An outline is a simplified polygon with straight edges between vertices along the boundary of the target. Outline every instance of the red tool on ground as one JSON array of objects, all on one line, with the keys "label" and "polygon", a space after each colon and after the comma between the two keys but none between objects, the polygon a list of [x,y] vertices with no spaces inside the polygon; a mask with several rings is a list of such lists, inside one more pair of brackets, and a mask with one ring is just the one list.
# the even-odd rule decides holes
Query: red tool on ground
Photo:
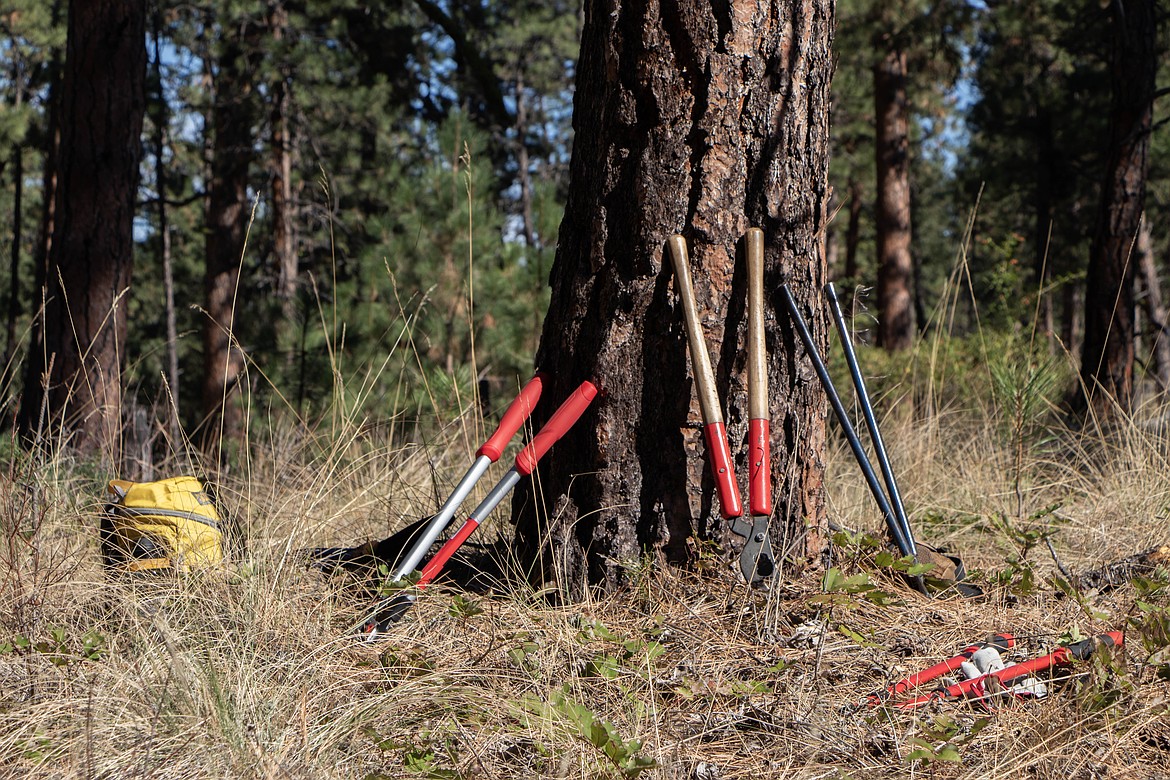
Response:
[{"label": "red tool on ground", "polygon": [[923,706],[935,701],[950,701],[962,699],[983,700],[1006,692],[1011,681],[1026,677],[1036,672],[1070,665],[1075,661],[1088,659],[1100,647],[1123,647],[1124,633],[1115,631],[1059,648],[1052,653],[946,687],[912,699],[894,704],[898,709],[912,709]]},{"label": "red tool on ground", "polygon": [[435,515],[421,518],[384,539],[351,547],[302,549],[311,565],[329,574],[339,568],[370,577],[382,565],[388,568],[394,581],[400,580],[414,571],[489,467],[499,459],[507,445],[528,418],[540,398],[546,375],[538,372],[511,402],[495,431],[476,452],[476,459]]},{"label": "red tool on ground", "polygon": [[[590,382],[586,381],[562,404],[526,447],[517,455],[514,464],[470,515],[458,532],[444,544],[423,569],[420,578],[412,587],[416,590],[422,590],[437,577],[449,559],[524,476],[531,474],[538,462],[547,452],[577,421],[597,395],[598,389]],[[390,624],[398,621],[415,601],[418,594],[404,590],[379,602],[368,618],[363,621],[362,632],[367,640],[372,640],[388,630]]]},{"label": "red tool on ground", "polygon": [[1015,639],[1011,634],[1003,633],[989,637],[986,641],[966,647],[956,655],[889,686],[883,691],[871,693],[866,699],[866,705],[876,706],[922,685],[959,669],[962,663],[968,660],[977,652],[990,646],[1000,651],[1005,651],[1015,646]]},{"label": "red tool on ground", "polygon": [[522,388],[520,393],[509,406],[496,430],[476,453],[476,459],[440,510],[427,524],[425,529],[393,571],[393,580],[399,580],[413,572],[439,535],[443,532],[459,507],[491,464],[496,462],[509,442],[528,418],[540,398],[545,377],[539,373]]}]

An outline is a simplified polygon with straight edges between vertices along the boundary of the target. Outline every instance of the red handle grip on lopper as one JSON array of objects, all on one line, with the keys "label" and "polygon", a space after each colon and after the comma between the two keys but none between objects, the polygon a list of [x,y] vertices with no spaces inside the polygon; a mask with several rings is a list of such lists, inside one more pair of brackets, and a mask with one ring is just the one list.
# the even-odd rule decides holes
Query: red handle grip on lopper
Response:
[{"label": "red handle grip on lopper", "polygon": [[756,517],[770,516],[772,512],[770,450],[770,423],[768,419],[751,419],[749,423],[749,501],[751,514]]},{"label": "red handle grip on lopper", "polygon": [[736,518],[742,516],[743,509],[735,477],[724,423],[720,421],[703,426],[708,454],[721,505],[721,511],[724,518]]},{"label": "red handle grip on lopper", "polygon": [[530,415],[541,396],[545,375],[538,372],[522,389],[506,410],[496,430],[492,435],[477,451],[476,456],[486,456],[494,463],[500,458],[504,449]]},{"label": "red handle grip on lopper", "polygon": [[599,392],[591,382],[585,380],[557,410],[536,436],[516,457],[515,468],[521,475],[529,475],[535,468],[537,463],[547,452],[576,422]]}]

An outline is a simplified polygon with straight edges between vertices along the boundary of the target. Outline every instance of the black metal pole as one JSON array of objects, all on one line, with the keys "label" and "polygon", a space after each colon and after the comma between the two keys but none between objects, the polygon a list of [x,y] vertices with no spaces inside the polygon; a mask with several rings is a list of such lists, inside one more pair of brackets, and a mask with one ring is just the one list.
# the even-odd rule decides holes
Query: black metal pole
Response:
[{"label": "black metal pole", "polygon": [[845,358],[849,368],[866,424],[868,428],[893,510],[896,518],[900,524],[909,547],[909,553],[917,561],[917,553],[916,544],[901,497],[878,426],[870,400],[834,286],[831,282],[824,288],[840,338]]},{"label": "black metal pole", "polygon": [[[868,487],[877,502],[896,545],[903,555],[910,555],[910,548],[900,526],[880,485],[870,462],[851,423],[808,329],[788,286],[785,282],[780,288],[781,294],[808,356],[813,365],[866,480]],[[928,593],[920,577],[912,577],[911,581],[920,592]]]}]

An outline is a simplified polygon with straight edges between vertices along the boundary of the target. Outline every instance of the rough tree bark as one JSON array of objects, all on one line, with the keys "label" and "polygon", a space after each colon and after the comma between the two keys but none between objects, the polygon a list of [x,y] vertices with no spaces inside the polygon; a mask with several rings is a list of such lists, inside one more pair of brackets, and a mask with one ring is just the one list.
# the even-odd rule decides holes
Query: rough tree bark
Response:
[{"label": "rough tree bark", "polygon": [[1144,206],[1157,62],[1155,0],[1135,0],[1122,4],[1116,0],[1112,5],[1110,74],[1112,91],[1111,125],[1107,164],[1086,281],[1084,336],[1081,366],[1081,403],[1106,416],[1128,412],[1132,405],[1135,326],[1134,284],[1136,261],[1133,250]]},{"label": "rough tree bark", "polygon": [[153,54],[152,63],[152,78],[159,86],[153,118],[154,129],[152,141],[155,160],[155,186],[158,198],[156,213],[163,277],[165,317],[167,339],[166,350],[167,364],[166,375],[169,391],[167,414],[167,431],[173,448],[180,443],[180,398],[177,320],[176,316],[172,248],[167,206],[168,188],[166,153],[169,146],[169,107],[161,89],[162,79],[161,44],[162,16],[161,9],[155,8],[152,17]]},{"label": "rough tree bark", "polygon": [[858,255],[858,249],[860,242],[860,230],[864,191],[861,181],[855,177],[850,177],[848,185],[849,214],[846,238],[846,245],[844,269],[843,273],[848,286],[844,291],[843,297],[848,298],[852,296],[853,288],[857,285],[859,276]]},{"label": "rough tree bark", "polygon": [[543,418],[584,378],[596,379],[605,394],[549,456],[537,480],[522,487],[514,503],[518,545],[533,564],[532,577],[558,581],[571,593],[589,585],[612,589],[624,582],[624,565],[648,553],[675,563],[694,560],[697,538],[731,542],[704,456],[699,406],[689,372],[685,333],[665,241],[681,231],[689,241],[696,296],[725,404],[731,444],[744,483],[747,418],[743,353],[746,277],[739,239],[754,224],[766,230],[767,326],[775,508],[771,531],[777,551],[800,565],[816,557],[824,545],[823,460],[825,399],[775,291],[784,276],[793,284],[822,343],[827,337],[821,306],[811,304],[826,276],[819,245],[827,196],[828,100],[833,7],[829,0],[777,0],[720,4],[588,0],[575,98],[571,186],[551,277],[552,297],[537,356],[537,366],[553,373],[537,416]]},{"label": "rough tree bark", "polygon": [[43,341],[29,356],[21,413],[21,425],[27,432],[39,429],[42,406],[47,413],[42,422],[64,436],[83,454],[98,453],[115,462],[119,456],[121,417],[121,363],[125,346],[127,303],[123,297],[130,284],[132,264],[132,224],[135,211],[145,102],[145,0],[103,0],[70,3],[65,61],[60,108],[60,143],[56,165],[57,181],[51,243],[45,271],[46,305],[41,322]]},{"label": "rough tree bark", "polygon": [[256,110],[253,89],[254,64],[247,56],[256,48],[242,37],[257,34],[252,24],[247,30],[226,32],[214,77],[214,103],[212,109],[213,144],[210,167],[210,183],[207,201],[204,285],[207,317],[203,329],[203,427],[201,439],[205,450],[217,449],[222,438],[235,439],[242,425],[242,413],[236,396],[243,365],[242,355],[233,342],[239,275],[250,216],[248,189],[250,169],[254,158],[253,137]]},{"label": "rough tree bark", "polygon": [[915,329],[911,283],[913,272],[911,249],[911,197],[909,175],[908,105],[906,92],[907,72],[907,57],[905,52],[893,45],[874,68],[875,108],[876,112],[875,135],[877,183],[876,214],[876,235],[878,259],[877,296],[878,316],[877,343],[889,352],[911,347]]},{"label": "rough tree bark", "polygon": [[1150,340],[1149,352],[1151,367],[1150,373],[1157,383],[1161,392],[1170,391],[1170,330],[1168,326],[1166,309],[1163,300],[1151,234],[1148,220],[1143,219],[1140,226],[1136,244],[1136,250],[1138,257],[1138,273],[1140,277],[1144,294],[1143,299],[1143,307],[1149,324],[1148,329]]},{"label": "rough tree bark", "polygon": [[[294,214],[295,207],[294,188],[292,177],[294,145],[290,117],[292,113],[291,70],[287,63],[281,63],[271,86],[271,105],[270,120],[273,157],[271,161],[272,178],[271,191],[272,195],[273,247],[278,272],[276,294],[281,306],[281,322],[278,329],[280,349],[288,366],[295,365],[300,330],[297,300],[298,276],[298,261]],[[288,12],[282,1],[270,5],[268,19],[269,34],[278,48],[286,38],[288,26]]]}]

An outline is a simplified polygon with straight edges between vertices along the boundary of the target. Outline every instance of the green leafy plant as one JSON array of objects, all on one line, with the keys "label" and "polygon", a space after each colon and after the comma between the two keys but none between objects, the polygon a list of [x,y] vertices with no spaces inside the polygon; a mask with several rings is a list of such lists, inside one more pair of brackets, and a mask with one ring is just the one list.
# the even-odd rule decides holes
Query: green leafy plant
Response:
[{"label": "green leafy plant", "polygon": [[531,673],[539,670],[539,660],[537,654],[539,650],[539,645],[524,635],[518,645],[508,649],[506,654],[511,663],[519,669]]},{"label": "green leafy plant", "polygon": [[448,611],[451,616],[457,618],[465,620],[475,616],[483,614],[484,610],[479,603],[460,594],[456,594],[453,599]]},{"label": "green leafy plant", "polygon": [[1150,577],[1137,577],[1132,581],[1138,596],[1135,605],[1137,613],[1129,617],[1130,635],[1137,638],[1149,655],[1148,663],[1152,664],[1159,679],[1170,681],[1170,573],[1160,568]]},{"label": "green leafy plant", "polygon": [[833,606],[852,606],[855,599],[860,598],[879,606],[887,606],[900,603],[899,599],[889,592],[879,589],[870,579],[869,573],[861,572],[848,577],[838,569],[834,567],[827,570],[822,581],[823,593],[809,599],[810,604]]},{"label": "green leafy plant", "polygon": [[16,635],[0,644],[0,654],[39,653],[55,666],[62,667],[84,661],[98,661],[106,652],[106,637],[98,631],[92,629],[83,633],[78,641],[72,641],[63,627],[50,627],[46,638],[34,641],[23,635]]},{"label": "green leafy plant", "polygon": [[969,727],[948,715],[940,715],[929,721],[917,721],[921,736],[912,737],[909,742],[916,747],[907,755],[907,760],[920,762],[924,767],[936,762],[951,763],[961,763],[962,759],[958,748],[968,743],[990,724],[991,718],[978,718]]},{"label": "green leafy plant", "polygon": [[612,723],[599,717],[590,709],[571,698],[567,689],[554,694],[547,703],[530,698],[526,700],[527,709],[532,713],[544,717],[551,717],[569,724],[580,737],[599,750],[625,778],[636,778],[644,771],[657,767],[655,760],[640,755],[644,743],[638,739],[624,739]]}]

